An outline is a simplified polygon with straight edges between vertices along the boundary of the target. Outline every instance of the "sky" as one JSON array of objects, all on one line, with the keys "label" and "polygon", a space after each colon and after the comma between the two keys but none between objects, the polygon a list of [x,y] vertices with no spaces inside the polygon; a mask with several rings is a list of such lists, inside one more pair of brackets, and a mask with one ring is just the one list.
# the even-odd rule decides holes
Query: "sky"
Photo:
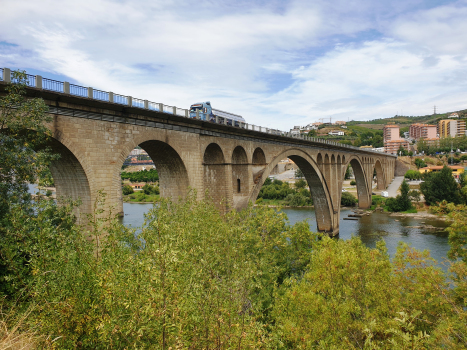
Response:
[{"label": "sky", "polygon": [[284,130],[321,120],[366,120],[403,115],[432,115],[435,104],[439,113],[467,109],[467,1],[405,0],[380,1],[360,0],[269,1],[259,0],[218,1],[210,0],[79,0],[2,0],[2,19],[0,23],[0,67],[25,70],[29,73],[165,104],[185,108],[196,102],[210,101],[214,108],[242,115],[248,123]]}]

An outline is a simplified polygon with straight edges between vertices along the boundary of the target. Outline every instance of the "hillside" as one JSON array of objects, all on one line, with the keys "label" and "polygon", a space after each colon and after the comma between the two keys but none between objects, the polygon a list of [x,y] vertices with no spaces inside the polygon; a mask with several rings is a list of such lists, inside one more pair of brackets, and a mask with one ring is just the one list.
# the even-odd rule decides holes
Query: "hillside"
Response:
[{"label": "hillside", "polygon": [[[416,123],[435,124],[439,119],[443,119],[448,117],[452,112],[448,112],[448,113],[432,115],[418,116],[396,116],[389,118],[384,118],[376,119],[368,121],[351,121],[346,124],[349,125],[355,125],[364,126],[368,128],[375,129],[374,125],[384,125],[389,123],[404,124],[410,125],[411,124]],[[467,118],[467,110],[462,110],[458,111],[453,111],[459,114],[463,118]],[[376,128],[379,129],[379,127]]]}]

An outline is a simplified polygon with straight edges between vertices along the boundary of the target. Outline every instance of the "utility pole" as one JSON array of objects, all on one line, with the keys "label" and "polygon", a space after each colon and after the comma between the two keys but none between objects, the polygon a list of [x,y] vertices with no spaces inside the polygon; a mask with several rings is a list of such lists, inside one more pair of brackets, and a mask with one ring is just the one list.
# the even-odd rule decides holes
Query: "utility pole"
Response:
[{"label": "utility pole", "polygon": [[432,114],[436,115],[437,113],[436,108],[436,104],[434,107],[434,113]]}]

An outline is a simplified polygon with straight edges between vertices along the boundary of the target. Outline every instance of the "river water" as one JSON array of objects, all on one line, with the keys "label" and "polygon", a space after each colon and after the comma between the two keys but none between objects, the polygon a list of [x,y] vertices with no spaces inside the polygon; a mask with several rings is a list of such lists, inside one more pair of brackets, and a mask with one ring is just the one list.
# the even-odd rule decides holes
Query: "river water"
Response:
[{"label": "river water", "polygon": [[[339,238],[346,240],[352,237],[352,235],[360,237],[363,243],[372,248],[376,247],[376,242],[383,239],[386,243],[390,256],[393,257],[399,242],[404,242],[419,250],[429,250],[432,257],[441,263],[446,257],[449,249],[447,233],[443,232],[435,232],[414,227],[412,226],[431,225],[435,227],[446,227],[447,225],[443,220],[392,217],[385,213],[379,213],[375,212],[368,216],[364,216],[356,220],[342,220],[353,212],[349,209],[341,209],[340,226],[340,231]],[[152,206],[152,204],[146,204],[124,203],[124,211],[123,224],[136,228],[142,225],[144,221],[144,215]],[[312,231],[316,231],[317,227],[316,223],[314,210],[310,208],[285,208],[281,210],[287,214],[290,224],[305,220],[308,222]]]}]

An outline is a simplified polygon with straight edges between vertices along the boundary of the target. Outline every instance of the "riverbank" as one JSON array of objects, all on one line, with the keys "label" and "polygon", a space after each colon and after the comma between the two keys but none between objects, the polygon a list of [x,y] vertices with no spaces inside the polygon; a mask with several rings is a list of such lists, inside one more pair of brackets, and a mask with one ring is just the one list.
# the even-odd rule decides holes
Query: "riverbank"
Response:
[{"label": "riverbank", "polygon": [[397,213],[399,212],[390,213],[389,215],[393,217],[408,217],[416,219],[433,219],[437,220],[450,221],[450,219],[446,216],[440,216],[436,214],[428,213],[430,212],[423,210],[425,211],[420,211],[416,213]]}]

